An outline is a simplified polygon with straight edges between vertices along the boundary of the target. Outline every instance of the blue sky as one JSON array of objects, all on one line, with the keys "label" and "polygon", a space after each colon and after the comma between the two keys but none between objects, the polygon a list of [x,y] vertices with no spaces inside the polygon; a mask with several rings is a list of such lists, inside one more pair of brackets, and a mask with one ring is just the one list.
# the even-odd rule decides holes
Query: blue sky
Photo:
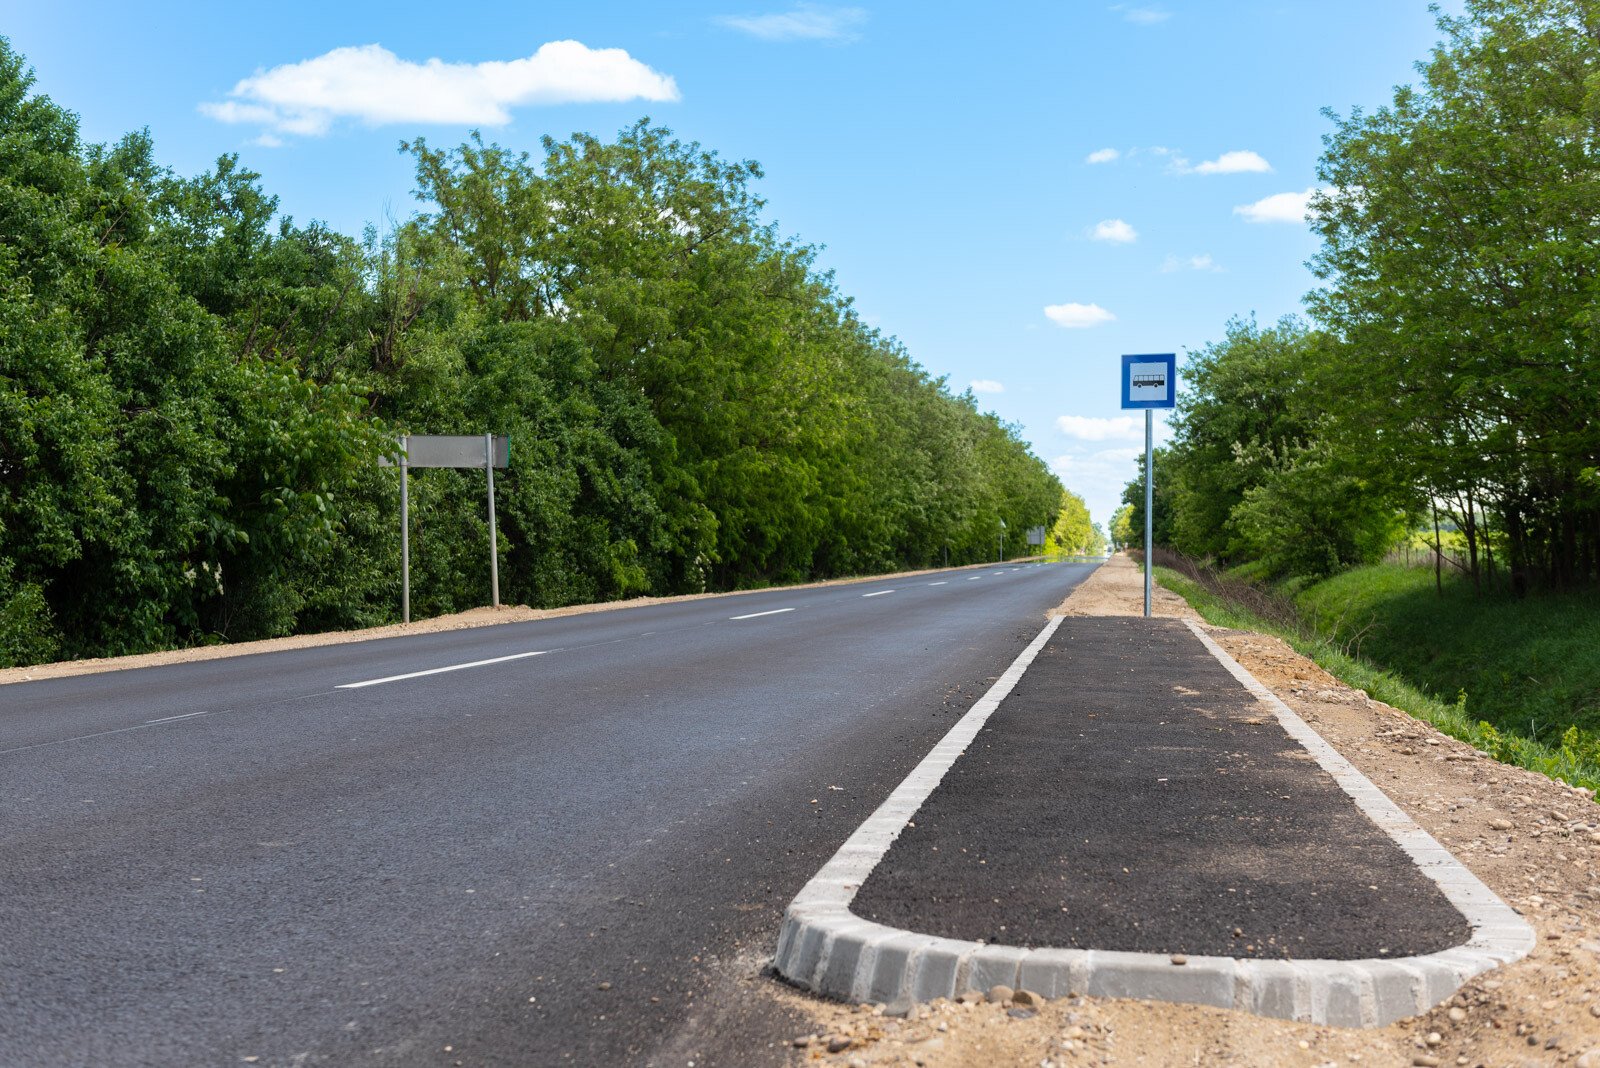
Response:
[{"label": "blue sky", "polygon": [[280,2],[269,6],[0,1],[0,29],[36,68],[39,89],[80,114],[86,138],[106,141],[148,125],[163,163],[192,174],[237,151],[288,213],[354,233],[417,210],[398,140],[421,134],[437,145],[453,143],[475,125],[500,144],[537,151],[539,137],[586,130],[606,137],[644,114],[729,157],[760,160],[770,215],[784,232],[826,247],[821,258],[868,322],[901,339],[920,363],[1023,428],[1026,438],[1105,522],[1142,446],[1142,421],[1117,409],[1119,353],[1193,350],[1219,337],[1229,316],[1255,314],[1263,323],[1295,311],[1313,280],[1303,265],[1317,245],[1298,215],[1328,124],[1319,110],[1383,104],[1437,39],[1426,0],[1045,2],[986,5],[909,3],[801,4],[774,2],[432,4]]}]

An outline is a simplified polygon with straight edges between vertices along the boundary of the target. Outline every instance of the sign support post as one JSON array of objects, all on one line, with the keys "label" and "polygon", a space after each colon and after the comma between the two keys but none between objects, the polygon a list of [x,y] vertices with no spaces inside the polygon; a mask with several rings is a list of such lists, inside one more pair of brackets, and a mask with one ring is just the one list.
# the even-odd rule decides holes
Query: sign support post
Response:
[{"label": "sign support post", "polygon": [[1153,490],[1153,412],[1148,409],[1144,412],[1145,422],[1145,493],[1144,516],[1144,582],[1143,613],[1146,618],[1151,617],[1152,571]]},{"label": "sign support post", "polygon": [[485,468],[487,475],[491,594],[493,607],[499,608],[498,548],[494,490],[494,469],[509,467],[509,436],[487,433],[482,436],[416,435],[403,434],[397,437],[398,462],[392,453],[378,457],[380,466],[398,466],[400,470],[401,505],[401,601],[403,622],[410,623],[409,502],[408,474],[411,468]]},{"label": "sign support post", "polygon": [[410,577],[409,554],[409,509],[408,476],[409,464],[407,458],[409,435],[402,435],[400,459],[401,516],[402,582],[402,622],[408,624],[410,620],[410,599],[409,595]]},{"label": "sign support post", "polygon": [[1175,408],[1176,354],[1122,355],[1121,408],[1126,409],[1143,409],[1145,416],[1144,543],[1144,585],[1143,614],[1148,619],[1151,615],[1153,572],[1153,410]]},{"label": "sign support post", "polygon": [[491,432],[484,435],[485,453],[485,466],[487,477],[488,512],[492,608],[498,608],[500,604],[498,569],[498,549],[496,523],[494,483],[494,436]]}]

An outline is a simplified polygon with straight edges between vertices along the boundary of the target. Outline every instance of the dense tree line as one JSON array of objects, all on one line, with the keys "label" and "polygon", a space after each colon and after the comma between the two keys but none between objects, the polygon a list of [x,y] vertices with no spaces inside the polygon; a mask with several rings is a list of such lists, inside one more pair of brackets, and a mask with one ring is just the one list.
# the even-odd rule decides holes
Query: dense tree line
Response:
[{"label": "dense tree line", "polygon": [[[1009,426],[919,367],[897,342],[864,325],[808,248],[763,225],[755,163],[726,161],[643,121],[608,143],[583,135],[546,143],[538,158],[473,139],[451,150],[411,141],[421,212],[389,233],[358,239],[280,216],[276,202],[231,155],[193,179],[158,166],[148,134],[133,134],[111,147],[82,144],[74,116],[35,92],[25,61],[0,40],[0,664],[371,624],[395,618],[398,602],[397,473],[377,465],[399,433],[510,433],[511,467],[497,479],[501,570],[505,599],[539,605],[743,586],[991,557],[1004,522],[1007,553],[1022,553],[1028,526],[1054,523],[1063,488]],[[413,603],[418,614],[452,611],[487,600],[487,528],[481,472],[413,471]]]},{"label": "dense tree line", "polygon": [[[1595,0],[1468,0],[1463,15],[1439,17],[1443,40],[1419,70],[1420,84],[1397,90],[1390,106],[1333,116],[1311,209],[1323,244],[1312,265],[1323,284],[1307,298],[1312,322],[1232,323],[1224,340],[1191,356],[1174,440],[1157,459],[1156,538],[1191,554],[1232,562],[1259,560],[1279,573],[1321,574],[1376,557],[1411,524],[1458,529],[1468,548],[1466,569],[1477,582],[1502,571],[1519,592],[1535,586],[1566,587],[1600,579],[1600,316],[1600,3]],[[1128,502],[1141,511],[1143,494],[1130,487]]]},{"label": "dense tree line", "polygon": [[1078,495],[1069,491],[1063,491],[1055,523],[1047,532],[1046,551],[1050,557],[1097,555],[1105,551],[1107,540],[1100,526],[1092,521],[1086,502]]}]

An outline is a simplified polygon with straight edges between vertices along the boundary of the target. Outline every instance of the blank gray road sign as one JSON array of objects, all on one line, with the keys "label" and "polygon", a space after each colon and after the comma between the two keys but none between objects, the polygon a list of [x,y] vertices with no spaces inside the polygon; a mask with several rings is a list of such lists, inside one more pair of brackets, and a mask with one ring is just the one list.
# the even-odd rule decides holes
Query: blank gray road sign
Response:
[{"label": "blank gray road sign", "polygon": [[402,587],[402,622],[410,623],[410,596],[409,507],[408,472],[410,468],[461,468],[486,470],[490,558],[491,602],[496,609],[500,606],[498,568],[498,541],[495,508],[494,469],[509,467],[509,437],[505,435],[397,435],[395,452],[378,457],[380,466],[400,468]]},{"label": "blank gray road sign", "polygon": [[1031,546],[1044,546],[1046,539],[1046,530],[1044,526],[1035,526],[1029,528],[1027,534],[1027,543]]},{"label": "blank gray road sign", "polygon": [[[401,438],[406,454],[407,466],[413,468],[484,468],[487,452],[484,435],[406,435]],[[494,467],[507,469],[509,462],[509,439],[507,435],[494,435]],[[380,462],[385,466],[392,466],[396,462],[386,457]]]}]

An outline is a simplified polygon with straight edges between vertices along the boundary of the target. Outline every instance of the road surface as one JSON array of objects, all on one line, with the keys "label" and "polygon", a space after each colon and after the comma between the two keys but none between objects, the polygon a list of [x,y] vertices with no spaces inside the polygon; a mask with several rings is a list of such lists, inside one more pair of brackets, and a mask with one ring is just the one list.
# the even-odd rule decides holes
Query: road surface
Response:
[{"label": "road surface", "polygon": [[12,685],[0,691],[0,1065],[780,1064],[783,1040],[801,1024],[737,994],[769,957],[785,904],[1041,628],[1044,615],[1093,569],[1090,565],[1002,566],[845,585],[696,600],[557,619]]}]

